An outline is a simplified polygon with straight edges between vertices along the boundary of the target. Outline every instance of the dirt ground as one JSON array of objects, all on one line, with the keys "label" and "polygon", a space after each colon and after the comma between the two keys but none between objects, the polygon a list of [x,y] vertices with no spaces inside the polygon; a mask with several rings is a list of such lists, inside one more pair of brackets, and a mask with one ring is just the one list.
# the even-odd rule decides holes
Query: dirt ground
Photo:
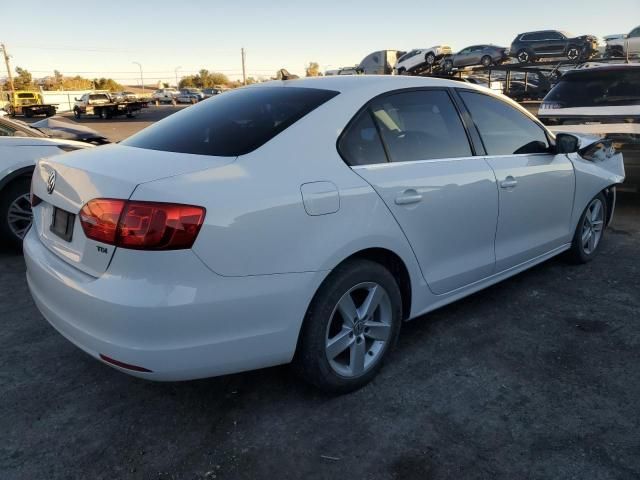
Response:
[{"label": "dirt ground", "polygon": [[201,381],[161,384],[128,377],[90,358],[54,331],[35,309],[26,287],[23,257],[0,250],[0,479],[254,479],[258,478],[457,479],[636,479],[640,477],[640,232],[640,198],[624,197],[599,257],[586,266],[570,266],[558,258],[404,326],[397,349],[377,380],[359,392],[339,397],[324,396],[299,381],[286,366]]}]

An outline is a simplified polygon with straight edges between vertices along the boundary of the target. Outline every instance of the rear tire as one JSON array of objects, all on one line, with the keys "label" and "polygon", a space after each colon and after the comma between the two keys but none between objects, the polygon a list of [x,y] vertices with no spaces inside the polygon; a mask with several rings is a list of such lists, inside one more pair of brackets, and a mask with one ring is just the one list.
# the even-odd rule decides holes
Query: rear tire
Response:
[{"label": "rear tire", "polygon": [[453,61],[449,59],[443,62],[443,67],[446,73],[447,72],[451,72],[453,69]]},{"label": "rear tire", "polygon": [[400,290],[394,276],[380,264],[367,260],[349,260],[334,270],[319,288],[310,305],[301,330],[294,367],[306,381],[327,392],[346,393],[361,388],[375,377],[395,344],[399,334],[402,318],[402,302]]},{"label": "rear tire", "polygon": [[597,254],[602,243],[604,232],[606,226],[608,207],[606,197],[601,192],[590,201],[581,216],[575,231],[571,247],[567,253],[567,257],[572,263],[579,264],[583,264],[592,260]]},{"label": "rear tire", "polygon": [[31,118],[35,115],[34,114],[33,110],[26,108],[28,109],[23,109],[24,115],[27,118]]},{"label": "rear tire", "polygon": [[30,180],[27,178],[20,178],[9,184],[0,194],[0,238],[13,249],[20,249],[22,245],[22,241],[32,222],[32,218],[31,207],[29,198],[30,190]]},{"label": "rear tire", "polygon": [[104,120],[106,120],[110,118],[111,116],[109,113],[108,109],[104,108],[99,110],[99,117]]},{"label": "rear tire", "polygon": [[432,52],[428,52],[425,57],[425,61],[428,66],[431,66],[435,64],[436,58],[434,53]]}]

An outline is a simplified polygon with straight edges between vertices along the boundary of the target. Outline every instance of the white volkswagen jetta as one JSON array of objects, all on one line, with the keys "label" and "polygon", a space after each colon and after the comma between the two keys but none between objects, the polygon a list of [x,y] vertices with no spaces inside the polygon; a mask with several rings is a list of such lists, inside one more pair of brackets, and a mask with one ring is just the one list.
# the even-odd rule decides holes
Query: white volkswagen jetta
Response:
[{"label": "white volkswagen jetta", "polygon": [[567,250],[580,262],[594,257],[615,204],[615,185],[624,179],[622,158],[603,141],[590,145],[572,135],[554,135],[518,105],[487,90],[460,82],[412,77],[333,77],[272,82],[219,95],[163,120],[119,144],[40,161],[33,178],[34,225],[24,241],[28,283],[37,306],[55,329],[86,352],[123,372],[154,380],[181,380],[218,375],[292,362],[308,381],[324,389],[342,392],[363,386],[377,373],[397,338],[402,323],[504,279]]}]

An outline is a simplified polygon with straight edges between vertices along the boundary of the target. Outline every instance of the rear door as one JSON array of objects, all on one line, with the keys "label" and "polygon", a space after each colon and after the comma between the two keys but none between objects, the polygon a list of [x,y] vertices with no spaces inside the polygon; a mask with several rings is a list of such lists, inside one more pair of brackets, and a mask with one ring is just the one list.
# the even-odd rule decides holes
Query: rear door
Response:
[{"label": "rear door", "polygon": [[496,271],[502,271],[548,252],[569,242],[573,232],[571,221],[575,183],[573,167],[567,156],[555,154],[544,129],[524,113],[498,98],[483,93],[460,90],[460,95],[469,111],[487,152],[487,161],[495,173],[499,189],[499,217],[495,243]]},{"label": "rear door", "polygon": [[343,156],[356,172],[374,187],[398,222],[412,247],[431,290],[437,294],[446,293],[491,275],[494,269],[494,241],[498,210],[498,195],[494,174],[482,157],[474,157],[465,128],[447,90],[443,89],[419,89],[393,93],[374,99],[351,125],[340,140],[340,149]]}]

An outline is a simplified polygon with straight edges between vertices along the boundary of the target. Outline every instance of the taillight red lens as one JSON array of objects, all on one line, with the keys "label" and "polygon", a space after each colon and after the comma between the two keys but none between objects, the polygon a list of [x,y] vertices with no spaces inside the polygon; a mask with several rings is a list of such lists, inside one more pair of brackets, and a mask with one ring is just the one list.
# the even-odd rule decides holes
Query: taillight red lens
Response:
[{"label": "taillight red lens", "polygon": [[95,199],[88,202],[80,211],[80,220],[86,236],[91,239],[129,249],[156,250],[189,249],[193,244],[204,221],[205,208],[187,205],[153,202],[144,202],[109,199]]},{"label": "taillight red lens", "polygon": [[182,249],[189,248],[193,245],[204,219],[205,212],[204,208],[195,206],[150,202],[128,202],[121,217],[118,228],[118,245],[126,248],[163,250],[172,249]]},{"label": "taillight red lens", "polygon": [[85,204],[80,212],[80,221],[86,236],[91,239],[110,244],[116,244],[116,233],[119,219],[125,204],[125,200],[109,199],[94,199]]}]

